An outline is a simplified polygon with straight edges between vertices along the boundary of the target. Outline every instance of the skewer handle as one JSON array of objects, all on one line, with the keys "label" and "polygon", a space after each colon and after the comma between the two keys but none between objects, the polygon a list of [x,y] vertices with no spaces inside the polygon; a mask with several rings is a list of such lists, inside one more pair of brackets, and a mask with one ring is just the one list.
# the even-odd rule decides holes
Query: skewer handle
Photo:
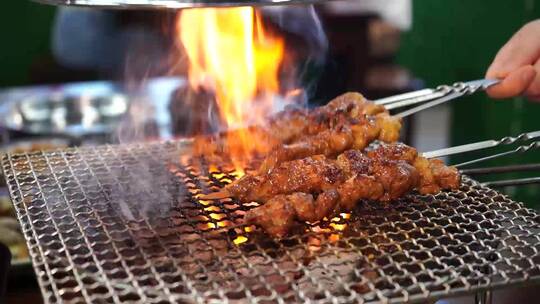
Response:
[{"label": "skewer handle", "polygon": [[458,98],[467,95],[471,95],[481,90],[485,90],[490,87],[499,83],[501,80],[486,79],[477,80],[466,82],[460,82],[456,83],[451,86],[440,86],[437,90],[445,93],[443,97],[438,98],[430,102],[421,105],[403,112],[397,114],[396,116],[400,117],[404,117],[412,115],[418,112],[438,105]]},{"label": "skewer handle", "polygon": [[499,80],[482,79],[468,82],[459,82],[452,85],[444,85],[440,86],[435,89],[424,89],[417,91],[397,95],[375,100],[374,103],[380,105],[384,105],[387,110],[391,110],[410,106],[418,104],[423,104],[419,106],[398,114],[395,116],[405,117],[416,113],[425,109],[430,108],[465,95],[473,94],[480,90],[484,90],[495,84],[499,83]]}]

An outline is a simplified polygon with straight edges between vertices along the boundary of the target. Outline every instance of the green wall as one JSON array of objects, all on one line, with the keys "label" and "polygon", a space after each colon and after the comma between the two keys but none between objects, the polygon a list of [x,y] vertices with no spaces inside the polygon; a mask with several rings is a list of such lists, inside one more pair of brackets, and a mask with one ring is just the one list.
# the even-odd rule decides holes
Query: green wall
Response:
[{"label": "green wall", "polygon": [[50,55],[50,35],[54,14],[54,7],[37,4],[28,0],[3,0],[0,12],[0,81],[0,87],[28,84],[30,68],[37,60],[42,60]]},{"label": "green wall", "polygon": [[[482,78],[487,68],[500,47],[526,22],[540,17],[540,2],[532,0],[485,0],[481,1],[459,0],[413,0],[413,29],[404,36],[402,48],[399,55],[399,62],[407,67],[418,77],[425,80],[427,85],[431,87],[441,84],[449,84],[456,81]],[[521,98],[503,101],[490,100],[484,93],[456,101],[452,106],[452,145],[464,144],[481,140],[514,135],[527,131],[540,130],[540,104],[529,103]],[[517,199],[525,201],[529,206],[540,207],[540,186],[529,186],[517,188],[509,188],[504,190]],[[539,151],[527,154],[487,163],[482,166],[535,162],[540,162]],[[451,158],[451,163],[459,163],[474,158],[475,154]],[[528,175],[501,175],[500,178],[523,177]],[[535,172],[531,175],[540,176],[540,172]]]}]

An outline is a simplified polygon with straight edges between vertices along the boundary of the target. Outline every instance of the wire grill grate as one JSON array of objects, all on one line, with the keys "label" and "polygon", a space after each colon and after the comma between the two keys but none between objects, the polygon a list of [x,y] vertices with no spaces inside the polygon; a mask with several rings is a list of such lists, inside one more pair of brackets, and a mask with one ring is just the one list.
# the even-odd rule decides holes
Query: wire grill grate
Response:
[{"label": "wire grill grate", "polygon": [[235,174],[231,169],[214,167],[182,157],[184,146],[181,142],[163,144],[106,146],[3,156],[2,166],[30,252],[45,301],[49,303],[112,302],[166,303],[171,302],[238,302],[271,303],[296,302],[335,303],[358,302],[374,303],[410,301],[417,302],[510,285],[540,282],[540,217],[535,211],[467,178],[459,191],[431,196],[412,195],[391,204],[364,203],[352,214],[344,214],[318,226],[301,226],[292,236],[281,241],[271,240],[261,233],[238,228],[225,233],[213,233],[212,229],[240,222],[243,215],[253,204],[243,205],[230,199],[213,202],[196,199],[201,193],[216,190],[232,180]]}]

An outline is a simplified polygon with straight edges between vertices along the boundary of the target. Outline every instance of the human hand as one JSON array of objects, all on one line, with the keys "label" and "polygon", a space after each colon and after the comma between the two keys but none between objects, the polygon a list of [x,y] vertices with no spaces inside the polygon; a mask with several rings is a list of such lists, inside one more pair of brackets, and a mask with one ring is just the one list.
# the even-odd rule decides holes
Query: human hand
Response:
[{"label": "human hand", "polygon": [[501,49],[496,56],[486,74],[486,79],[502,79],[501,83],[488,89],[489,96],[496,98],[508,98],[523,95],[532,100],[540,101],[540,19],[527,24],[518,31]]}]

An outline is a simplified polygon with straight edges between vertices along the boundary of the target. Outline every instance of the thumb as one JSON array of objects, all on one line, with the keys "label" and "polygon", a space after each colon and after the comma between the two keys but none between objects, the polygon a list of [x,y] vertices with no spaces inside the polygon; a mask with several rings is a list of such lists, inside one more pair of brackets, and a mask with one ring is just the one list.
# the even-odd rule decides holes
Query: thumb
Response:
[{"label": "thumb", "polygon": [[501,83],[492,87],[487,90],[488,95],[493,98],[501,99],[513,97],[521,95],[529,86],[536,76],[536,72],[535,68],[531,65],[526,65],[510,73],[503,79]]}]

